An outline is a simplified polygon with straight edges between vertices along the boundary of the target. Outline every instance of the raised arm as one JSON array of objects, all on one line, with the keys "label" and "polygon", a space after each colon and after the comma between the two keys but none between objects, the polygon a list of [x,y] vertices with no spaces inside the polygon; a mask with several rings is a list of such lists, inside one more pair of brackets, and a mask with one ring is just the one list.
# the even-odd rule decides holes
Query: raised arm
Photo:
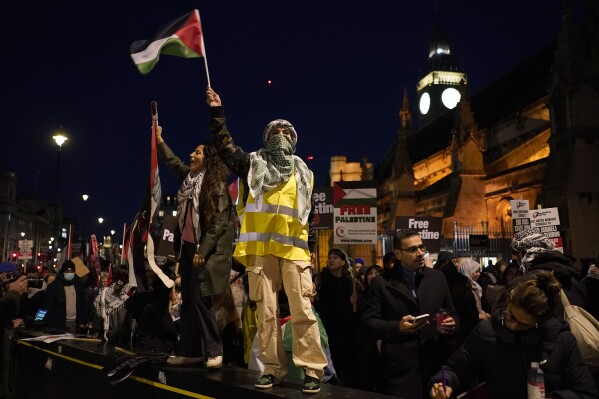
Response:
[{"label": "raised arm", "polygon": [[249,154],[245,152],[239,147],[235,145],[227,127],[221,100],[218,94],[209,86],[206,92],[207,103],[210,107],[211,117],[210,130],[214,139],[219,156],[225,165],[244,180],[246,180],[248,174],[250,163],[250,159]]},{"label": "raised arm", "polygon": [[163,130],[161,126],[157,126],[156,131],[156,145],[158,154],[161,159],[166,165],[178,178],[182,180],[186,177],[190,170],[190,167],[186,164],[178,157],[174,153],[166,143],[162,136],[162,130]]}]

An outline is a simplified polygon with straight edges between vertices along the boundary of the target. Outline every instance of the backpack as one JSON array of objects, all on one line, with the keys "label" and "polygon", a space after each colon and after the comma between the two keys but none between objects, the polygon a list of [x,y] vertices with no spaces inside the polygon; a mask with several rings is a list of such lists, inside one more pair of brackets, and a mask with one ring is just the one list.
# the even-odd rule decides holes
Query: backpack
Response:
[{"label": "backpack", "polygon": [[563,290],[560,290],[560,296],[564,309],[564,318],[576,340],[584,362],[592,372],[599,372],[599,322],[590,314],[582,308],[570,304]]}]

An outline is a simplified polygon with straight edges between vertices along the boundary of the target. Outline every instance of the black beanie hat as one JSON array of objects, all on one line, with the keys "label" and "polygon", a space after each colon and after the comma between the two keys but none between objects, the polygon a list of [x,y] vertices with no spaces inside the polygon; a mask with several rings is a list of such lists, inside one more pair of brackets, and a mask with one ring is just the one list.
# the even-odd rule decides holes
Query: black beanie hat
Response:
[{"label": "black beanie hat", "polygon": [[63,273],[64,273],[69,269],[73,271],[71,272],[75,272],[75,265],[71,260],[67,260],[62,264],[61,271]]}]

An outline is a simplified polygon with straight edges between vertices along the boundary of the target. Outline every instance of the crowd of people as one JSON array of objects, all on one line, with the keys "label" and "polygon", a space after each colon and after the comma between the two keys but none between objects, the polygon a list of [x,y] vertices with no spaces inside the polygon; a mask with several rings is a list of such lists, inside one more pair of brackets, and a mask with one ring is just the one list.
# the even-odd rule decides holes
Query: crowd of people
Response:
[{"label": "crowd of people", "polygon": [[[66,260],[54,270],[31,273],[27,277],[43,277],[43,285],[28,288],[26,276],[4,283],[0,306],[3,345],[10,328],[31,325],[38,309],[45,309],[44,328],[97,337],[110,345],[171,354],[167,362],[175,368],[195,363],[212,370],[225,364],[260,370],[255,388],[268,389],[283,382],[288,375],[303,379],[303,393],[319,393],[322,382],[407,398],[446,398],[485,384],[491,398],[526,398],[526,372],[533,361],[544,371],[547,398],[597,398],[598,371],[585,364],[567,324],[559,295],[562,290],[570,302],[599,318],[599,264],[591,265],[583,279],[575,271],[573,259],[554,249],[552,242],[533,230],[520,233],[512,242],[514,258],[484,268],[475,260],[441,250],[433,267],[426,267],[427,249],[416,230],[398,230],[393,239],[393,251],[384,255],[381,265],[366,265],[363,258],[351,259],[343,249],[331,248],[326,266],[316,274],[313,266],[315,241],[311,210],[312,173],[294,151],[299,136],[289,121],[278,119],[268,124],[263,134],[263,148],[250,154],[235,145],[226,124],[221,98],[209,87],[205,96],[210,107],[212,139],[196,147],[185,164],[166,144],[159,125],[155,131],[159,157],[182,182],[178,194],[178,226],[174,242],[179,254],[178,263],[165,262],[161,270],[176,283],[170,290],[160,278],[150,278],[148,288],[140,291],[130,284],[126,267],[104,263],[106,269],[99,274],[93,265],[81,272],[72,260]],[[235,211],[225,182],[230,169],[241,177],[240,200]],[[240,307],[233,288],[242,285],[247,296]],[[239,239],[233,249],[235,212],[239,218]],[[238,264],[244,279],[231,272],[232,263]],[[0,399],[7,393],[6,377],[3,373]],[[2,356],[3,371],[9,358]]]}]

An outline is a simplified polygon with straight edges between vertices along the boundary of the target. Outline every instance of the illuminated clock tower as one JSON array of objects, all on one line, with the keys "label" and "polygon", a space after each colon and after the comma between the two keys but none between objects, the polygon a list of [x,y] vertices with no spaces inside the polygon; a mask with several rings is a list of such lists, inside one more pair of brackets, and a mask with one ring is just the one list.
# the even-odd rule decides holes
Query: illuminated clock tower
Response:
[{"label": "illuminated clock tower", "polygon": [[432,40],[429,46],[428,57],[429,71],[419,80],[417,87],[418,113],[419,128],[422,128],[442,115],[446,112],[456,107],[460,100],[460,94],[458,87],[462,79],[467,85],[467,79],[466,74],[459,70],[457,64],[455,63],[449,43],[442,29],[438,3],[437,1],[435,10],[436,26]]}]

